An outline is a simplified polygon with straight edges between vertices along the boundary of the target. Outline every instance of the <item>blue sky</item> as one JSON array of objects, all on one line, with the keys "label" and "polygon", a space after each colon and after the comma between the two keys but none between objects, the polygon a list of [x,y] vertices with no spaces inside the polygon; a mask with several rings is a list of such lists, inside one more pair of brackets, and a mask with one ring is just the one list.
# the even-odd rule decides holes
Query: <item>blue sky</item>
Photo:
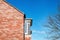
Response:
[{"label": "blue sky", "polygon": [[32,39],[30,40],[47,40],[45,37],[47,36],[45,32],[46,29],[43,27],[44,23],[45,25],[47,21],[46,21],[48,17],[48,16],[52,16],[58,13],[57,6],[57,2],[58,4],[57,0],[6,0],[7,2],[11,4],[11,5],[15,7],[19,10],[23,12],[25,14],[26,14],[27,19],[28,18],[32,18],[33,20],[33,25],[31,26],[32,34]]}]

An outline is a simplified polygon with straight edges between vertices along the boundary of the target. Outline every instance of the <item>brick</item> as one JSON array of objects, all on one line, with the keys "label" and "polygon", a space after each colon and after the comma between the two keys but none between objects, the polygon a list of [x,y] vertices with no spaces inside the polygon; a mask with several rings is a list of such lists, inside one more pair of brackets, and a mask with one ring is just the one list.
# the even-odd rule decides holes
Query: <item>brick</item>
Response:
[{"label": "brick", "polygon": [[25,35],[25,40],[31,40],[31,35]]},{"label": "brick", "polygon": [[[23,36],[24,32],[23,33],[24,29],[23,31],[24,19],[24,15],[20,12],[5,2],[1,0],[0,1],[0,40],[23,40],[24,38],[23,39],[24,34]],[[2,1],[2,2],[1,3],[1,1]]]}]

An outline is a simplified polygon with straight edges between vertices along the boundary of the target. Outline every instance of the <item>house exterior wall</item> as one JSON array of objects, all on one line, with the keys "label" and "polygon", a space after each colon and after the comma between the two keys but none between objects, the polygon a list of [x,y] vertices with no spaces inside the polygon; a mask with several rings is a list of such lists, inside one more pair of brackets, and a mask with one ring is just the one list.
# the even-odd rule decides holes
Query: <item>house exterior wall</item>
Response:
[{"label": "house exterior wall", "polygon": [[24,33],[24,20],[25,22],[24,18],[24,14],[23,14],[17,10],[13,7],[11,6],[3,0],[0,0],[0,40],[31,40],[31,35],[30,34],[26,35]]},{"label": "house exterior wall", "polygon": [[9,5],[5,2],[2,0],[0,0],[0,40],[24,40],[24,32],[23,28],[24,22],[24,15],[20,12],[16,10],[16,9]]},{"label": "house exterior wall", "polygon": [[31,35],[25,35],[25,40],[31,40]]},{"label": "house exterior wall", "polygon": [[26,18],[25,21],[25,40],[31,40],[31,36],[32,32],[30,29],[30,28],[32,25],[32,19],[30,18]]}]

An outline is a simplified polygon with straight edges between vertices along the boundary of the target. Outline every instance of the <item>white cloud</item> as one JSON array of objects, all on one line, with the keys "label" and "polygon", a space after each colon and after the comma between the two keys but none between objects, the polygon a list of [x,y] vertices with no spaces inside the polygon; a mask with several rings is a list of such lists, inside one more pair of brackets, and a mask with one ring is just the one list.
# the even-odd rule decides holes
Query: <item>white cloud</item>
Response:
[{"label": "white cloud", "polygon": [[47,33],[44,31],[43,31],[32,30],[33,33],[45,34]]}]

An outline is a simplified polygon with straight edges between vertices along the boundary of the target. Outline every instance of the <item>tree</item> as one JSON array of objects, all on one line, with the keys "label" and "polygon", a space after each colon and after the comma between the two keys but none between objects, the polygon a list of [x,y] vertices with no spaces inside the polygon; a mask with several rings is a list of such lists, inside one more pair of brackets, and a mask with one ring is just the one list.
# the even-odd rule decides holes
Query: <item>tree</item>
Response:
[{"label": "tree", "polygon": [[[60,14],[58,14],[54,17],[49,16],[48,18],[48,21],[46,25],[43,25],[48,28],[48,32],[49,36],[48,34],[48,39],[53,40],[60,40]],[[60,13],[60,0],[56,0],[58,1],[58,13]]]},{"label": "tree", "polygon": [[59,14],[54,17],[49,16],[48,19],[48,21],[46,25],[44,25],[48,30],[49,28],[48,32],[49,36],[48,34],[48,39],[52,40],[56,40],[60,39],[60,14]]}]

